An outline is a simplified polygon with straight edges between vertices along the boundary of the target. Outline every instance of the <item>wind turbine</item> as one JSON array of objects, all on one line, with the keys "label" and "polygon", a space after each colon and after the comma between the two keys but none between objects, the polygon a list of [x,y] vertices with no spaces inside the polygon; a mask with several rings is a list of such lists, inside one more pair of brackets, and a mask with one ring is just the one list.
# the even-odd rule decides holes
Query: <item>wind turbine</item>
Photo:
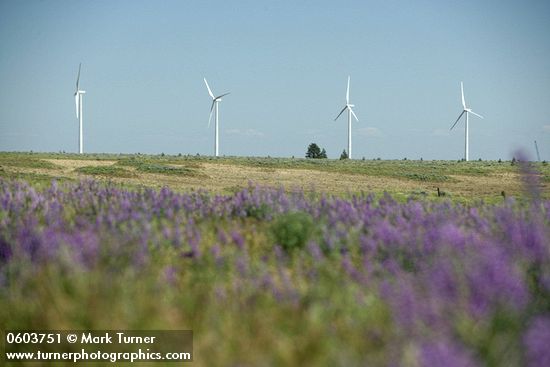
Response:
[{"label": "wind turbine", "polygon": [[537,158],[538,162],[540,162],[540,155],[536,139],[534,142]]},{"label": "wind turbine", "polygon": [[81,63],[80,63],[77,77],[76,86],[76,90],[74,96],[75,96],[76,114],[77,119],[79,119],[79,153],[82,154],[83,152],[83,114],[82,107],[83,103],[82,102],[83,94],[87,93],[83,90],[80,90],[79,86],[79,82],[81,69]]},{"label": "wind turbine", "polygon": [[209,128],[212,116],[212,113],[215,107],[215,156],[218,157],[219,155],[219,111],[218,104],[223,99],[221,98],[231,93],[229,92],[215,97],[207,82],[208,81],[204,78],[205,83],[209,94],[212,99],[212,102],[208,124]]},{"label": "wind turbine", "polygon": [[350,76],[348,76],[347,88],[346,95],[346,104],[339,114],[338,115],[334,120],[335,122],[346,109],[348,110],[348,149],[347,154],[348,152],[348,158],[351,159],[352,157],[352,147],[351,128],[352,118],[351,120],[352,114],[356,121],[358,121],[358,119],[352,109],[354,105],[349,103],[349,98],[350,80]]},{"label": "wind turbine", "polygon": [[465,113],[465,150],[464,157],[465,161],[469,161],[469,113],[470,113],[482,119],[484,117],[472,111],[472,109],[466,107],[463,88],[463,84],[461,81],[461,91],[463,111],[462,112],[457,119],[450,129],[451,131],[459,121]]}]

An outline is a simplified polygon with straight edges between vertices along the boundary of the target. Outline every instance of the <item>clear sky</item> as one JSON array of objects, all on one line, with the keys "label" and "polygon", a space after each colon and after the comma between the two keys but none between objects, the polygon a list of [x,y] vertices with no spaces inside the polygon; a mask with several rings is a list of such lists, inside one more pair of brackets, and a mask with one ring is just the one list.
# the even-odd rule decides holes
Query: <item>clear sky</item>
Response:
[{"label": "clear sky", "polygon": [[78,129],[73,96],[78,65],[82,61],[81,87],[87,92],[84,98],[84,152],[194,154],[213,155],[214,129],[207,125],[211,101],[202,79],[206,77],[215,93],[232,92],[220,104],[220,151],[221,155],[303,157],[309,143],[315,142],[328,151],[329,158],[337,158],[347,145],[347,118],[332,121],[344,105],[347,75],[351,75],[351,98],[360,121],[353,124],[353,158],[412,159],[460,159],[463,155],[464,134],[463,123],[448,131],[461,110],[460,81],[464,81],[467,104],[486,119],[470,118],[470,159],[509,159],[515,149],[523,147],[534,157],[534,140],[538,141],[542,159],[550,160],[550,8],[549,0],[381,1],[217,1],[56,0],[44,1],[0,0],[0,151],[78,151]]}]

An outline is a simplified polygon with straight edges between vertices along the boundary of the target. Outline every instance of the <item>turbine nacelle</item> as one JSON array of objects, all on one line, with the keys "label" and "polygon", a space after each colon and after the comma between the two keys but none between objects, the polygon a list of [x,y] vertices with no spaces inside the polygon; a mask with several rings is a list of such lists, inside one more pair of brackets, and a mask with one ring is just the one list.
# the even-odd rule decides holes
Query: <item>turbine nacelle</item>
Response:
[{"label": "turbine nacelle", "polygon": [[484,117],[480,115],[475,112],[470,108],[466,107],[466,104],[464,94],[463,84],[461,81],[461,100],[463,108],[463,110],[454,123],[451,127],[450,130],[452,130],[457,124],[460,120],[464,114],[468,114],[469,113],[474,115],[482,119],[484,119]]},{"label": "turbine nacelle", "polygon": [[346,104],[334,120],[335,121],[347,110],[349,110],[350,114],[354,117],[357,122],[358,120],[358,119],[354,112],[352,108],[356,106],[353,104],[349,103],[350,97],[350,76],[348,76],[348,79],[346,93]]},{"label": "turbine nacelle", "polygon": [[222,97],[226,96],[227,95],[231,93],[229,92],[227,93],[226,93],[214,98],[213,99],[214,102],[218,102],[222,101]]}]

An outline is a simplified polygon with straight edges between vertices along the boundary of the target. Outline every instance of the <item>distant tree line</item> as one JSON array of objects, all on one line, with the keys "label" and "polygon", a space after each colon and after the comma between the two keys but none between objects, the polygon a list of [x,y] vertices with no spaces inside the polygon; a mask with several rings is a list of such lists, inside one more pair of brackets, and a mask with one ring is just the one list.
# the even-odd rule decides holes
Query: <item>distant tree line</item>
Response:
[{"label": "distant tree line", "polygon": [[[327,158],[327,154],[325,149],[323,148],[321,149],[316,143],[312,143],[308,146],[307,151],[305,156],[306,158],[317,159],[325,159]],[[344,149],[340,156],[340,160],[349,159],[348,154],[345,149]]]},{"label": "distant tree line", "polygon": [[320,159],[327,158],[327,154],[325,148],[321,149],[316,143],[311,143],[308,147],[305,157],[308,158],[316,159]]}]

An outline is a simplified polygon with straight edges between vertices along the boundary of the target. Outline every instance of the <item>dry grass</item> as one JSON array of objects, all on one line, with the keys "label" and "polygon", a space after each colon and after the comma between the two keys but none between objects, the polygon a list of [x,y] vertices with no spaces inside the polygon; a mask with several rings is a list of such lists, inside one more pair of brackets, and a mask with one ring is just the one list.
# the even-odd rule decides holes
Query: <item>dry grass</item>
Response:
[{"label": "dry grass", "polygon": [[[289,189],[299,188],[308,191],[324,192],[340,195],[361,192],[382,192],[387,191],[393,194],[408,196],[417,195],[434,197],[438,186],[445,193],[447,197],[469,199],[499,200],[503,191],[508,195],[520,195],[521,185],[518,172],[497,172],[486,175],[448,175],[452,179],[445,183],[425,182],[404,178],[361,174],[361,175],[346,173],[297,168],[270,168],[241,165],[224,162],[209,161],[191,163],[196,175],[170,175],[155,173],[137,172],[135,167],[124,167],[129,171],[136,174],[131,177],[94,177],[128,185],[143,186],[158,188],[166,185],[174,190],[183,191],[204,189],[217,193],[229,193],[247,186],[249,182],[269,186],[283,186]],[[77,180],[87,175],[77,172],[78,168],[91,166],[98,167],[112,166],[117,164],[118,160],[42,159],[47,162],[54,164],[55,168],[4,167],[4,171],[23,173],[40,174]],[[170,163],[172,167],[185,167],[190,165],[183,161],[181,165]],[[547,191],[549,186],[546,182],[542,189]]]},{"label": "dry grass", "polygon": [[42,159],[45,161],[49,162],[58,166],[62,167],[63,172],[68,172],[77,168],[88,166],[108,166],[116,164],[118,162],[115,160],[86,160],[64,159]]}]

